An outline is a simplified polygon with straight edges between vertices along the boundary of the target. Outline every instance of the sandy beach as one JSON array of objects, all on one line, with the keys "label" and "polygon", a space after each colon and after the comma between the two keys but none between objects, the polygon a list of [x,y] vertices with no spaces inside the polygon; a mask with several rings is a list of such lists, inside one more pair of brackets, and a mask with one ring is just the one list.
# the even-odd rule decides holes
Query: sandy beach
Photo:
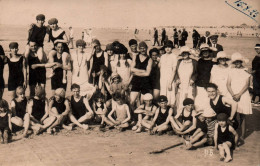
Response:
[{"label": "sandy beach", "polygon": [[[184,150],[183,144],[159,154],[149,154],[149,152],[170,146],[181,142],[181,138],[175,135],[171,136],[166,134],[161,136],[154,135],[150,136],[146,131],[138,134],[128,130],[124,132],[119,132],[116,130],[112,130],[105,132],[98,131],[98,126],[94,125],[90,126],[90,130],[87,131],[77,128],[72,131],[61,130],[57,135],[49,135],[45,133],[36,136],[32,135],[26,139],[20,139],[21,131],[17,133],[17,136],[13,136],[13,142],[6,145],[0,144],[0,166],[77,166],[83,165],[94,166],[101,166],[105,165],[118,166],[155,166],[174,165],[178,166],[183,165],[207,166],[220,165],[245,166],[252,165],[260,165],[260,107],[254,107],[252,115],[247,116],[247,136],[244,144],[233,152],[233,161],[229,163],[224,163],[219,161],[219,153],[210,147],[205,147],[190,151]],[[226,38],[219,38],[219,42],[224,48],[225,52],[229,55],[235,52],[239,52],[243,55],[248,58],[250,62],[246,66],[251,68],[251,62],[255,55],[254,45],[260,42],[260,38],[248,38],[228,37]],[[8,55],[8,44],[12,41],[17,41],[19,44],[19,53],[23,53],[26,43],[27,32],[26,27],[16,27],[0,26],[1,37],[0,38],[0,43]],[[115,29],[93,29],[93,35],[100,40],[103,48],[109,43],[115,40],[121,40],[119,41],[127,45],[129,39],[135,38],[133,30]],[[147,31],[141,31],[136,37],[139,41],[146,40],[150,49],[152,44],[151,37]],[[81,38],[82,28],[75,28],[75,39]],[[52,47],[52,43],[45,42],[44,50],[48,53]],[[46,89],[48,98],[51,94],[50,80],[47,80],[47,84]],[[6,84],[8,79],[8,67],[6,66],[4,70],[4,77]],[[10,102],[10,98],[6,87],[3,98]],[[191,34],[189,34],[187,45],[192,46]],[[174,53],[178,54],[179,50],[174,48]],[[69,90],[66,95],[72,95]],[[29,92],[27,88],[26,95],[28,96]],[[67,86],[70,87],[70,80]],[[69,72],[68,77],[72,74]],[[64,28],[67,32],[69,30]]]}]

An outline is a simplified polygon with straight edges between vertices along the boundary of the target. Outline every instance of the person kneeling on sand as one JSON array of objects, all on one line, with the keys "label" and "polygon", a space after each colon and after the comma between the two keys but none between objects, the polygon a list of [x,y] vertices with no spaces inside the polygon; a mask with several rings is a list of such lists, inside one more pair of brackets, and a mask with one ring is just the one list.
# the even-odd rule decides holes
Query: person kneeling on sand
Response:
[{"label": "person kneeling on sand", "polygon": [[[119,129],[119,131],[123,131],[125,128],[129,127],[129,122],[131,117],[128,105],[124,103],[124,96],[119,93],[115,93],[113,96],[113,100],[117,103],[116,104],[114,108],[111,109],[113,110],[109,113],[108,117],[114,125],[114,127]],[[115,112],[116,119],[115,120],[112,116]]]},{"label": "person kneeling on sand", "polygon": [[[142,127],[144,127],[150,129],[152,120],[151,120],[153,115],[155,114],[157,108],[156,106],[152,104],[153,98],[153,97],[150,93],[146,93],[143,97],[144,104],[140,105],[134,112],[136,114],[138,114],[138,121],[136,125],[132,128],[132,130],[138,132],[136,133],[140,133],[142,131]],[[144,118],[143,116],[144,114]]]},{"label": "person kneeling on sand", "polygon": [[[226,114],[222,113],[220,113],[217,117],[217,119],[218,123],[216,123],[215,128],[214,138],[215,146],[216,149],[219,149],[220,156],[220,161],[228,162],[232,160],[230,149],[233,148],[235,148],[237,145],[238,139],[238,135],[237,133],[232,126],[227,123],[228,119],[228,117]],[[226,153],[226,157],[225,155]]]},{"label": "person kneeling on sand", "polygon": [[168,130],[170,126],[168,125],[170,121],[170,117],[171,118],[173,113],[173,109],[169,106],[167,104],[168,100],[166,96],[162,95],[160,97],[159,95],[158,102],[159,106],[156,111],[150,127],[150,133],[151,135],[156,133],[157,131],[158,133],[158,135],[162,135],[163,133],[164,132]]},{"label": "person kneeling on sand", "polygon": [[54,123],[48,128],[47,133],[52,134],[52,132],[55,132],[55,127],[57,127],[59,125],[65,129],[70,130],[72,130],[72,126],[68,126],[64,124],[64,122],[68,116],[71,110],[71,108],[68,99],[65,98],[65,93],[66,93],[64,89],[63,88],[59,88],[55,90],[55,96],[50,98],[49,109],[51,118],[52,117],[56,117],[56,119]]},{"label": "person kneeling on sand", "polygon": [[71,102],[71,111],[69,114],[70,121],[73,123],[69,125],[72,126],[76,125],[82,128],[87,130],[89,128],[87,124],[83,124],[87,121],[93,118],[93,111],[90,106],[88,101],[87,98],[80,95],[80,86],[77,84],[72,84],[71,89],[71,90],[73,93],[70,100]]},{"label": "person kneeling on sand", "polygon": [[56,117],[51,117],[49,116],[48,105],[48,101],[45,97],[45,91],[43,87],[41,86],[36,86],[35,89],[35,96],[31,99],[29,101],[27,105],[27,111],[30,117],[30,128],[33,129],[34,133],[34,134],[38,134],[46,129],[55,121]]}]

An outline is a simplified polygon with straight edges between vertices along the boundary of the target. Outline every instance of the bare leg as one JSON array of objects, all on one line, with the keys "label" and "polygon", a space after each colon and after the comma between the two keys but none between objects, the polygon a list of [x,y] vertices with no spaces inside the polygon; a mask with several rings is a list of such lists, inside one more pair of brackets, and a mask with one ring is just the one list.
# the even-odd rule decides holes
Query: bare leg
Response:
[{"label": "bare leg", "polygon": [[227,141],[228,142],[224,142],[223,145],[224,150],[226,153],[226,157],[224,161],[227,162],[231,161],[232,159],[230,151],[231,144],[232,146],[231,142]]},{"label": "bare leg", "polygon": [[225,157],[225,154],[223,144],[219,144],[218,147],[220,155],[220,160],[223,161]]},{"label": "bare leg", "polygon": [[166,131],[169,127],[168,125],[162,125],[158,126],[157,130],[158,132],[162,131]]},{"label": "bare leg", "polygon": [[240,118],[241,132],[241,139],[243,139],[244,141],[246,129],[245,115],[244,114],[240,114]]},{"label": "bare leg", "polygon": [[83,123],[93,118],[93,114],[89,112],[87,113],[83,116],[78,119],[79,124],[80,123]]},{"label": "bare leg", "polygon": [[88,129],[88,125],[81,124],[74,116],[75,115],[69,114],[69,117],[71,121],[72,122],[78,126],[84,129]]},{"label": "bare leg", "polygon": [[135,107],[136,101],[139,95],[139,92],[131,92],[130,95],[130,101],[131,115],[134,115],[132,116],[131,116],[133,120],[137,120],[137,118],[134,114],[134,110],[137,108]]},{"label": "bare leg", "polygon": [[151,121],[147,120],[142,120],[141,122],[142,126],[146,127],[147,129],[151,129],[152,125],[151,127]]},{"label": "bare leg", "polygon": [[43,123],[45,124],[41,127],[43,131],[44,130],[47,129],[56,119],[56,117],[52,116],[50,117],[49,117],[46,119],[45,119]]},{"label": "bare leg", "polygon": [[[66,66],[68,65],[68,58],[69,54],[65,52],[63,52],[62,55],[62,64]],[[63,78],[62,83],[65,84],[67,83],[67,70],[63,70]]]},{"label": "bare leg", "polygon": [[28,130],[30,125],[30,116],[27,112],[24,116],[24,125],[23,123],[24,131],[23,136],[26,137],[27,135]]},{"label": "bare leg", "polygon": [[124,128],[125,128],[129,127],[129,123],[127,121],[126,123],[120,124],[119,127]]},{"label": "bare leg", "polygon": [[175,118],[171,116],[170,121],[170,123],[173,129],[175,129],[179,131],[181,131],[182,125],[182,124],[179,125],[176,119],[173,119]]}]

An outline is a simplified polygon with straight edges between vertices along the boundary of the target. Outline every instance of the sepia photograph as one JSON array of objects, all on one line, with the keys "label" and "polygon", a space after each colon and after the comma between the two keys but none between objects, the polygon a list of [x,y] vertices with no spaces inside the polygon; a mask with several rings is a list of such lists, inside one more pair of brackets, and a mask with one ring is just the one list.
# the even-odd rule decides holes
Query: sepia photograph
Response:
[{"label": "sepia photograph", "polygon": [[207,166],[260,166],[260,9],[260,0],[254,0],[50,0],[0,0],[1,9],[0,14],[0,166]]}]

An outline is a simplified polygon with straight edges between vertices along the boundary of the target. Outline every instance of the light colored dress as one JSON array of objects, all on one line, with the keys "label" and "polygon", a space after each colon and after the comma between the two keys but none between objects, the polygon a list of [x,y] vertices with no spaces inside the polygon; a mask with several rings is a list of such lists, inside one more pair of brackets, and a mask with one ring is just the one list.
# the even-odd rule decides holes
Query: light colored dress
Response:
[{"label": "light colored dress", "polygon": [[90,55],[86,53],[79,53],[76,51],[71,53],[72,67],[73,67],[72,74],[72,84],[74,83],[79,85],[80,87],[80,94],[83,96],[87,95],[88,98],[92,98],[91,97],[95,91],[95,87],[91,84],[88,83],[89,79],[87,62],[89,58]]},{"label": "light colored dress", "polygon": [[119,74],[122,79],[122,82],[124,85],[129,83],[129,81],[131,74],[131,66],[130,68],[132,61],[128,59],[129,67],[126,67],[125,62],[125,60],[120,60],[120,66],[121,67],[117,66],[118,61],[115,61],[114,65],[115,71]]},{"label": "light colored dress", "polygon": [[180,63],[179,67],[177,73],[178,71],[179,78],[181,83],[180,83],[178,91],[179,92],[178,107],[176,108],[180,108],[183,107],[183,101],[185,98],[189,98],[193,99],[192,92],[193,88],[194,87],[190,86],[190,82],[193,71],[193,65],[191,60],[187,61],[183,61],[183,59]]},{"label": "light colored dress", "polygon": [[227,81],[228,75],[230,68],[228,67],[224,68],[217,66],[219,65],[215,65],[212,67],[211,74],[211,82],[217,85],[218,87],[218,88],[220,95],[227,96],[229,92],[228,93],[227,86]]},{"label": "light colored dress", "polygon": [[[240,92],[243,87],[244,87],[250,76],[245,70],[245,68],[240,69],[236,68],[231,68],[229,73],[228,77],[230,77],[231,81],[231,88],[234,94],[236,94]],[[249,91],[247,89],[247,91],[243,93],[241,97],[239,102],[236,103],[238,103],[238,107],[237,111],[238,113],[247,114],[252,114],[251,98],[250,97]],[[232,98],[231,94],[228,96]]]},{"label": "light colored dress", "polygon": [[166,96],[168,100],[168,104],[170,105],[174,105],[175,103],[175,84],[173,81],[172,85],[172,89],[170,92],[168,89],[168,85],[171,80],[176,69],[177,61],[177,56],[173,53],[169,54],[165,54],[161,56],[160,63],[160,95],[164,95]]}]

